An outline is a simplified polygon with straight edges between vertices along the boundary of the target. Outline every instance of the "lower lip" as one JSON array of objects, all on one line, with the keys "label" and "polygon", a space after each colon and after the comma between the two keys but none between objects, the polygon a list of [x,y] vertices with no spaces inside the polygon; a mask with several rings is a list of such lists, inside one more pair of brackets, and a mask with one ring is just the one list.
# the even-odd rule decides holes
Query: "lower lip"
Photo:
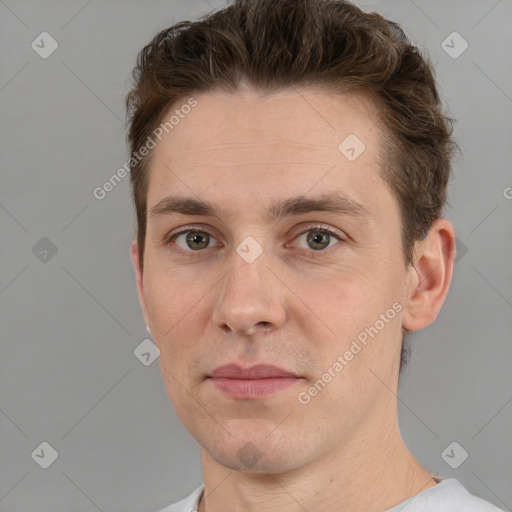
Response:
[{"label": "lower lip", "polygon": [[258,399],[293,386],[299,379],[292,377],[279,377],[256,379],[238,379],[217,377],[211,379],[214,385],[220,390],[234,398],[245,399]]}]

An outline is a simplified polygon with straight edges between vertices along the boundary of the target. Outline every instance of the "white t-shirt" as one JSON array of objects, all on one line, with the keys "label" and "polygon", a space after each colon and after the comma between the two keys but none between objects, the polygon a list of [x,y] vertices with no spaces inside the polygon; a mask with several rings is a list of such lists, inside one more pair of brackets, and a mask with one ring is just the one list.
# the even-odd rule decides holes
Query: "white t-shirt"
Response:
[{"label": "white t-shirt", "polygon": [[[505,512],[498,508],[486,501],[471,494],[454,478],[443,479],[435,486],[430,488],[384,512]],[[167,507],[158,512],[196,512],[201,497],[204,489],[204,483],[194,491],[186,498],[174,504]]]}]

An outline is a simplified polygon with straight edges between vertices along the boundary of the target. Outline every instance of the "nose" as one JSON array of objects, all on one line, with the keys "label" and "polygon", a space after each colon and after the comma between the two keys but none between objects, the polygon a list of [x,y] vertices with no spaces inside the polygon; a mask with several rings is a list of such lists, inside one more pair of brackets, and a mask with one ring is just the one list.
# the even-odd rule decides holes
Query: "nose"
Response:
[{"label": "nose", "polygon": [[233,265],[220,286],[220,292],[212,314],[212,320],[215,326],[226,333],[234,333],[245,336],[252,336],[260,330],[264,331],[278,329],[282,327],[286,319],[285,295],[282,287],[272,272],[267,267],[269,261],[262,255],[250,264],[245,261],[235,253]]}]

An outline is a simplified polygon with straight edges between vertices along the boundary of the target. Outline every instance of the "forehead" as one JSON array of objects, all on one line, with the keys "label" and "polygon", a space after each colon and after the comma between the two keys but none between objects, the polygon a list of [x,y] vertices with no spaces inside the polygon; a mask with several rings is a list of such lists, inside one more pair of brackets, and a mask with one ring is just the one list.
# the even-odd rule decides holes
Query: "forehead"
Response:
[{"label": "forehead", "polygon": [[[197,106],[187,114],[180,116],[179,123],[169,131],[167,140],[173,143],[173,150],[185,150],[189,147],[200,147],[206,149],[211,145],[232,144],[236,142],[250,144],[256,137],[258,141],[297,143],[302,147],[306,141],[313,145],[333,146],[336,150],[339,137],[352,133],[366,139],[371,146],[368,134],[378,123],[377,112],[368,95],[360,93],[342,94],[329,94],[321,89],[300,87],[285,89],[267,94],[258,92],[251,88],[245,87],[235,92],[212,91],[195,95]],[[164,121],[186,104],[187,98],[176,102],[164,117]]]},{"label": "forehead", "polygon": [[[253,205],[265,203],[270,194],[273,198],[304,194],[310,190],[320,193],[328,193],[334,189],[343,191],[361,204],[372,188],[386,186],[378,174],[380,163],[380,132],[376,110],[369,99],[359,94],[328,94],[315,88],[295,88],[264,95],[250,89],[243,89],[235,93],[211,92],[194,95],[197,105],[180,116],[179,122],[163,136],[153,151],[147,204],[149,208],[168,194],[206,196],[217,202],[231,200]],[[186,97],[181,104],[178,100],[163,118],[164,122],[187,102]]]}]

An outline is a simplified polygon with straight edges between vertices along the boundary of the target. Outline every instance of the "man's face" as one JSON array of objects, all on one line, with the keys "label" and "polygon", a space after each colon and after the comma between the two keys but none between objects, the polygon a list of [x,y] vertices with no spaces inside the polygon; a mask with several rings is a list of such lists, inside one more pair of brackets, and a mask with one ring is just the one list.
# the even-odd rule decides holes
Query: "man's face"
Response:
[{"label": "man's face", "polygon": [[[228,468],[247,470],[249,456],[252,471],[274,471],[294,468],[332,454],[337,450],[381,433],[394,411],[394,400],[400,358],[403,308],[406,302],[409,271],[404,264],[400,236],[401,222],[398,204],[389,187],[378,174],[381,129],[370,103],[362,97],[351,95],[328,96],[305,88],[261,96],[250,90],[235,94],[207,93],[196,96],[198,104],[154,149],[147,200],[148,218],[143,277],[138,273],[139,294],[145,317],[161,353],[159,360],[164,382],[171,404],[184,425],[212,458]],[[264,394],[245,395],[243,384],[234,395],[222,389],[227,380],[209,378],[217,367],[233,363],[245,368],[266,363],[293,373],[299,378],[271,381],[286,384],[272,393],[264,386],[249,388]],[[211,203],[217,216],[194,210],[151,213],[152,208],[169,196]],[[346,198],[345,207],[337,211],[310,210],[288,200],[318,199],[327,195]],[[271,205],[284,202],[296,208],[270,210]],[[137,267],[137,247],[133,247],[133,260]]]}]

